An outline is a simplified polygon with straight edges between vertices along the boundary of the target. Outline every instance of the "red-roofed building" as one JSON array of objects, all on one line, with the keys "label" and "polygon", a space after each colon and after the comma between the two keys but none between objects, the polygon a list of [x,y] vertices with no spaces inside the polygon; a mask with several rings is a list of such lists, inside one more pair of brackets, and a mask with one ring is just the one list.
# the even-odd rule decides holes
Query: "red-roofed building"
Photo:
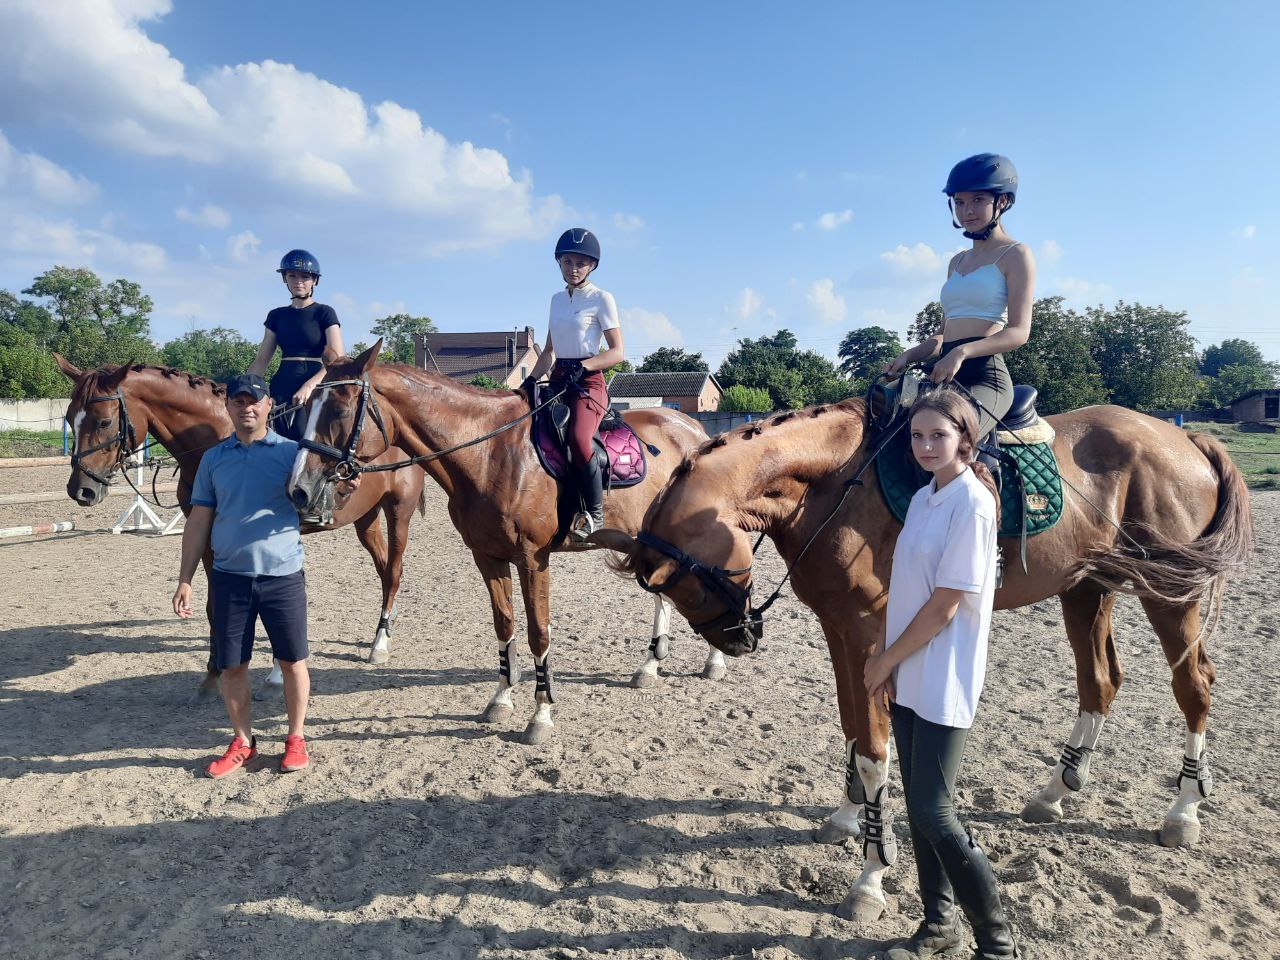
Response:
[{"label": "red-roofed building", "polygon": [[516,388],[533,369],[540,352],[532,326],[510,331],[463,333],[434,332],[415,336],[415,363],[421,368],[442,374],[464,383],[481,374],[487,375],[509,387]]}]

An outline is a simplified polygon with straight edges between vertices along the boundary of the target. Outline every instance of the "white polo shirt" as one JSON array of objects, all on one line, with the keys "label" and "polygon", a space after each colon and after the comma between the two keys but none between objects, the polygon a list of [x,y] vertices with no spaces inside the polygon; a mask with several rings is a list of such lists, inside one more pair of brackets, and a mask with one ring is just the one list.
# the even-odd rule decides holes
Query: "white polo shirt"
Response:
[{"label": "white polo shirt", "polygon": [[553,349],[557,360],[583,359],[595,356],[599,351],[603,332],[620,326],[614,297],[588,281],[582,287],[570,289],[555,294],[550,305],[549,328]]},{"label": "white polo shirt", "polygon": [[886,645],[896,641],[939,586],[965,592],[954,619],[928,643],[895,668],[896,702],[932,722],[953,728],[971,727],[984,681],[995,584],[997,526],[994,497],[969,468],[937,492],[932,482],[914,495],[895,548],[887,608]]}]

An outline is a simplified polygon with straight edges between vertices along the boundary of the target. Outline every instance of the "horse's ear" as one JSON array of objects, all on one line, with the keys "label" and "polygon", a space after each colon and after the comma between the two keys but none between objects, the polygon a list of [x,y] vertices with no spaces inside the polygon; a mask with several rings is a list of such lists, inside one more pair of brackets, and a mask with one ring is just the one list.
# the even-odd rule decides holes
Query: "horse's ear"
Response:
[{"label": "horse's ear", "polygon": [[52,354],[61,372],[68,378],[76,383],[83,375],[83,371],[72,364],[55,350]]},{"label": "horse's ear", "polygon": [[101,378],[99,382],[101,387],[107,390],[112,391],[117,390],[132,368],[134,362],[131,358],[127,363],[120,365],[117,369]]},{"label": "horse's ear", "polygon": [[593,543],[621,553],[626,553],[632,548],[635,542],[633,538],[620,529],[606,527],[591,534],[587,539]]},{"label": "horse's ear", "polygon": [[679,569],[679,565],[673,560],[669,558],[663,558],[646,579],[650,588],[659,591],[665,588],[668,581]]},{"label": "horse's ear", "polygon": [[370,368],[375,365],[383,344],[383,339],[379,338],[374,344],[363,352],[355,359],[354,363],[360,373],[363,374]]}]

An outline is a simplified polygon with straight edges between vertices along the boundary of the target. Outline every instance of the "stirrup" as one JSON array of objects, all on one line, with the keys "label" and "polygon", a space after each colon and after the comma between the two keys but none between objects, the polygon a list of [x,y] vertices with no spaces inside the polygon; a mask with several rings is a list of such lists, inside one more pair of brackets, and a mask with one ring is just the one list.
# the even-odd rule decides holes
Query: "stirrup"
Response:
[{"label": "stirrup", "polygon": [[570,527],[570,536],[580,542],[586,542],[591,535],[603,527],[603,523],[598,523],[589,512],[584,511],[577,513]]}]

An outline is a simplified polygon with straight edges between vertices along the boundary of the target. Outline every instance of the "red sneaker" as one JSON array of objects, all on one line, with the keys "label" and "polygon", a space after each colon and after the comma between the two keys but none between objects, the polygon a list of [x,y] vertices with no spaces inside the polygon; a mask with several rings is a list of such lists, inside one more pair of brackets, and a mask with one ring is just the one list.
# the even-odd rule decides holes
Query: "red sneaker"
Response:
[{"label": "red sneaker", "polygon": [[300,735],[291,735],[286,738],[285,752],[280,762],[280,771],[284,773],[295,772],[306,768],[309,764],[309,756],[304,737]]},{"label": "red sneaker", "polygon": [[238,770],[257,755],[256,742],[256,735],[249,744],[237,735],[222,757],[209,764],[206,769],[206,774],[213,779],[220,779]]}]

